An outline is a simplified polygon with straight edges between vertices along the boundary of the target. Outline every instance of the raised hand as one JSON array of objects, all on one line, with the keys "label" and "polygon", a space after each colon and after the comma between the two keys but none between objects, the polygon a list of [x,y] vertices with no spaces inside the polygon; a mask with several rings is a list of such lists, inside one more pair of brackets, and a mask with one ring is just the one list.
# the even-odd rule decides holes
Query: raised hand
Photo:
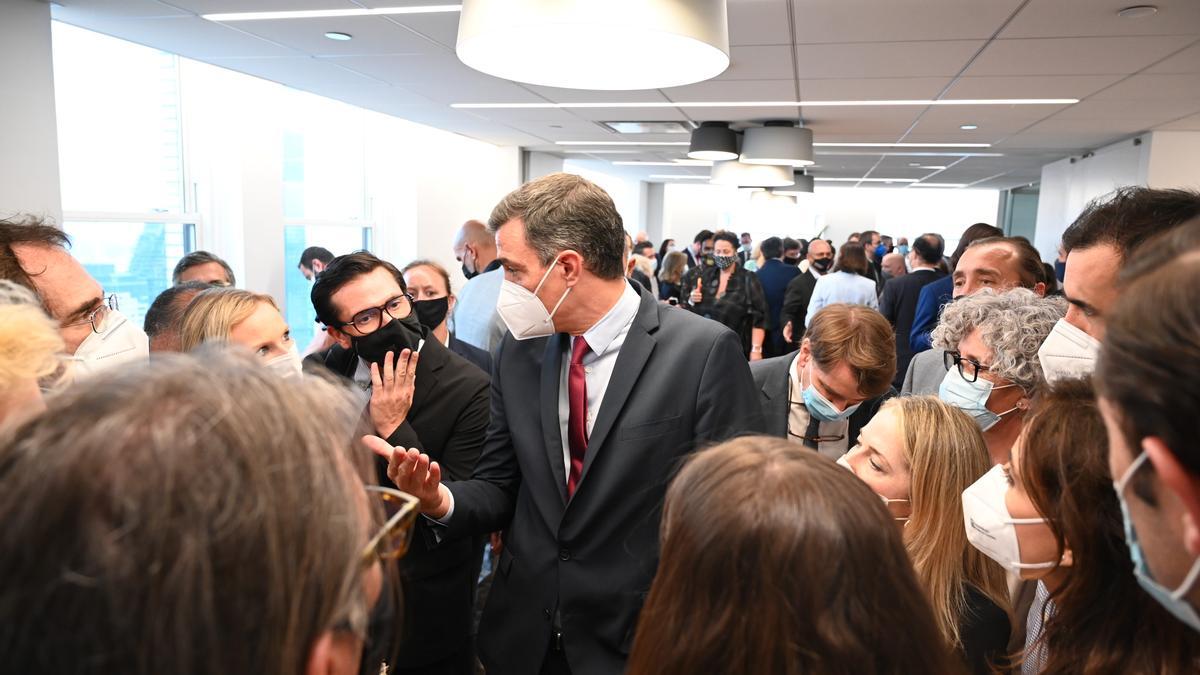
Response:
[{"label": "raised hand", "polygon": [[699,304],[702,300],[702,279],[698,278],[695,287],[689,295],[689,302],[694,305]]},{"label": "raised hand", "polygon": [[392,446],[382,439],[374,436],[364,436],[363,443],[376,454],[388,461],[387,475],[397,488],[418,498],[422,512],[436,519],[442,518],[449,512],[450,498],[448,489],[440,483],[441,477],[440,465],[415,449],[406,449]]},{"label": "raised hand", "polygon": [[385,438],[390,437],[406,419],[412,405],[415,388],[415,380],[419,353],[406,349],[393,359],[393,353],[389,351],[385,354],[382,367],[375,363],[371,363],[371,374],[372,388],[369,409],[371,420],[377,434]]}]

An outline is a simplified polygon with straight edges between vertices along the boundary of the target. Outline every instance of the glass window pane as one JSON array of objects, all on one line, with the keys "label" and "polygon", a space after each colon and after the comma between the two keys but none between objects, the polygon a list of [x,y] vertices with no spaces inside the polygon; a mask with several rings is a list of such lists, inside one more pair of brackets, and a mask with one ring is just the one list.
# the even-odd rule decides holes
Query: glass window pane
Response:
[{"label": "glass window pane", "polygon": [[283,133],[283,163],[282,172],[285,218],[351,220],[365,218],[365,140],[362,110],[346,104],[303,92],[287,90],[284,94],[290,112]]},{"label": "glass window pane", "polygon": [[287,225],[284,232],[285,240],[284,262],[286,266],[285,283],[286,305],[286,318],[293,338],[302,350],[311,342],[318,329],[310,296],[312,283],[304,278],[298,267],[301,255],[305,249],[311,246],[322,246],[336,256],[362,250],[365,242],[370,242],[370,227],[298,225]]},{"label": "glass window pane", "polygon": [[171,273],[176,263],[185,253],[184,235],[185,225],[179,224],[120,222],[92,222],[66,221],[64,229],[72,239],[71,252],[107,292],[119,294],[120,311],[136,324],[142,325],[146,310],[156,297],[171,284]]},{"label": "glass window pane", "polygon": [[57,22],[52,22],[54,73],[62,199],[64,210],[95,212],[184,212],[181,120],[180,116],[178,58],[171,54]]}]

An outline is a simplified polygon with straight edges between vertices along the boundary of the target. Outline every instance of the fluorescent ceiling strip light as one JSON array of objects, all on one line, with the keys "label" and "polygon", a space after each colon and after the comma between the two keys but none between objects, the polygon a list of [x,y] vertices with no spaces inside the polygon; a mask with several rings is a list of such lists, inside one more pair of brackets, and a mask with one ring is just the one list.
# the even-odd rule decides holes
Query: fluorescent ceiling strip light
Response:
[{"label": "fluorescent ceiling strip light", "polygon": [[656,174],[649,175],[649,178],[654,179],[680,179],[703,180],[709,180],[709,176],[691,175]]},{"label": "fluorescent ceiling strip light", "polygon": [[840,142],[817,142],[813,144],[816,147],[847,147],[870,148],[874,147],[885,148],[953,148],[957,147],[972,148],[986,148],[991,147],[991,143],[873,143]]},{"label": "fluorescent ceiling strip light", "polygon": [[557,141],[555,145],[566,146],[582,146],[586,145],[605,146],[690,146],[690,141],[666,142],[636,141]]},{"label": "fluorescent ceiling strip light", "polygon": [[917,152],[907,151],[895,152],[888,150],[876,152],[852,151],[816,151],[814,155],[827,156],[876,156],[885,155],[895,157],[1003,157],[1005,153],[985,153],[964,151],[960,152]]},{"label": "fluorescent ceiling strip light", "polygon": [[401,7],[359,8],[317,10],[268,11],[262,12],[237,12],[204,14],[200,17],[215,22],[227,22],[284,19],[327,18],[361,16],[440,13],[459,12],[462,8],[461,3],[452,5],[430,5]]},{"label": "fluorescent ceiling strip light", "polygon": [[915,183],[910,186],[913,187],[922,187],[945,188],[962,188],[967,187],[967,184],[953,183]]},{"label": "fluorescent ceiling strip light", "polygon": [[1078,103],[1079,99],[1072,98],[1042,99],[945,99],[883,100],[743,101],[673,101],[621,102],[569,102],[561,103],[547,102],[525,103],[452,103],[451,108],[470,109],[549,109],[626,108],[735,108],[758,107],[870,107],[909,106],[975,106],[998,105],[1068,105]]},{"label": "fluorescent ceiling strip light", "polygon": [[815,181],[840,182],[868,182],[891,183],[917,183],[918,179],[900,178],[832,178],[816,177]]}]

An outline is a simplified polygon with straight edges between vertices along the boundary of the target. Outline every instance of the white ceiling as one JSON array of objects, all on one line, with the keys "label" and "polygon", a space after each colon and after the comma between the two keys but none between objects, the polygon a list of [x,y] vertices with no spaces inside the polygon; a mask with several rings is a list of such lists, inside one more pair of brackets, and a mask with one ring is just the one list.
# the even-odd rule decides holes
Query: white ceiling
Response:
[{"label": "white ceiling", "polygon": [[[816,176],[844,178],[908,178],[1002,189],[1037,181],[1043,164],[1153,129],[1200,130],[1200,0],[1152,0],[1160,12],[1146,19],[1121,19],[1116,12],[1138,0],[728,0],[732,66],[713,80],[682,87],[635,92],[591,92],[524,85],[484,75],[461,64],[455,54],[457,13],[275,20],[219,24],[198,18],[203,13],[368,7],[433,4],[433,0],[54,0],[55,19],[497,144],[561,153],[555,142],[631,140],[597,123],[602,121],[723,120],[745,123],[781,118],[802,120],[820,142],[992,143],[991,149],[907,151],[944,153],[920,156],[861,149],[818,149]],[[450,103],[911,99],[931,98],[1080,98],[1076,105],[896,107],[721,108],[451,109]],[[686,147],[662,147],[624,154],[563,154],[606,161],[660,161],[683,157]],[[707,173],[705,168],[619,168],[626,174]],[[341,43],[322,37],[327,30],[350,33],[355,39]],[[637,135],[632,140],[679,141],[682,135]],[[970,152],[1002,154],[998,157],[969,156]],[[968,123],[980,126],[972,132],[958,129]],[[911,163],[947,169],[913,168]]]}]

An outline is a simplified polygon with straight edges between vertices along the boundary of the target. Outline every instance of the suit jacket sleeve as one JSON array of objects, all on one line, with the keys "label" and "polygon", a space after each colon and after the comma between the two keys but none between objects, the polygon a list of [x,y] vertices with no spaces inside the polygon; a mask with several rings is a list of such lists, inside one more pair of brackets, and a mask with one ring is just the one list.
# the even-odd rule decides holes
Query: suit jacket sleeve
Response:
[{"label": "suit jacket sleeve", "polygon": [[820,279],[815,286],[806,312],[805,323],[805,328],[810,324],[813,317],[817,312],[825,306],[826,302],[825,295],[827,284],[822,284]]},{"label": "suit jacket sleeve", "polygon": [[480,387],[460,414],[453,426],[453,434],[442,452],[439,463],[445,476],[450,480],[466,480],[471,478],[485,441],[490,418],[489,393],[487,387]]},{"label": "suit jacket sleeve", "polygon": [[766,328],[769,311],[763,288],[757,274],[751,273],[746,276],[748,276],[747,292],[748,292],[750,303],[750,313],[753,328]]},{"label": "suit jacket sleeve", "polygon": [[697,409],[695,434],[697,443],[717,442],[740,435],[763,432],[765,427],[756,387],[739,338],[734,332],[726,330],[715,340],[707,356],[702,372],[697,399]]},{"label": "suit jacket sleeve", "polygon": [[911,395],[913,391],[913,387],[914,367],[916,363],[916,359],[912,359],[909,363],[904,377],[902,386],[900,391],[900,395],[905,396]]},{"label": "suit jacket sleeve", "polygon": [[804,277],[810,274],[807,272],[803,272],[790,281],[787,286],[781,312],[781,326],[786,326],[789,322],[793,324],[793,339],[798,340],[797,334],[802,331],[809,298],[806,296],[803,281]]},{"label": "suit jacket sleeve", "polygon": [[899,297],[899,293],[897,280],[903,277],[898,277],[892,279],[885,283],[882,295],[879,300],[879,312],[895,327],[897,320],[897,314]]},{"label": "suit jacket sleeve", "polygon": [[931,348],[931,331],[936,326],[938,306],[937,296],[932,290],[932,284],[921,289],[909,338],[910,348],[914,354],[927,350]]}]

